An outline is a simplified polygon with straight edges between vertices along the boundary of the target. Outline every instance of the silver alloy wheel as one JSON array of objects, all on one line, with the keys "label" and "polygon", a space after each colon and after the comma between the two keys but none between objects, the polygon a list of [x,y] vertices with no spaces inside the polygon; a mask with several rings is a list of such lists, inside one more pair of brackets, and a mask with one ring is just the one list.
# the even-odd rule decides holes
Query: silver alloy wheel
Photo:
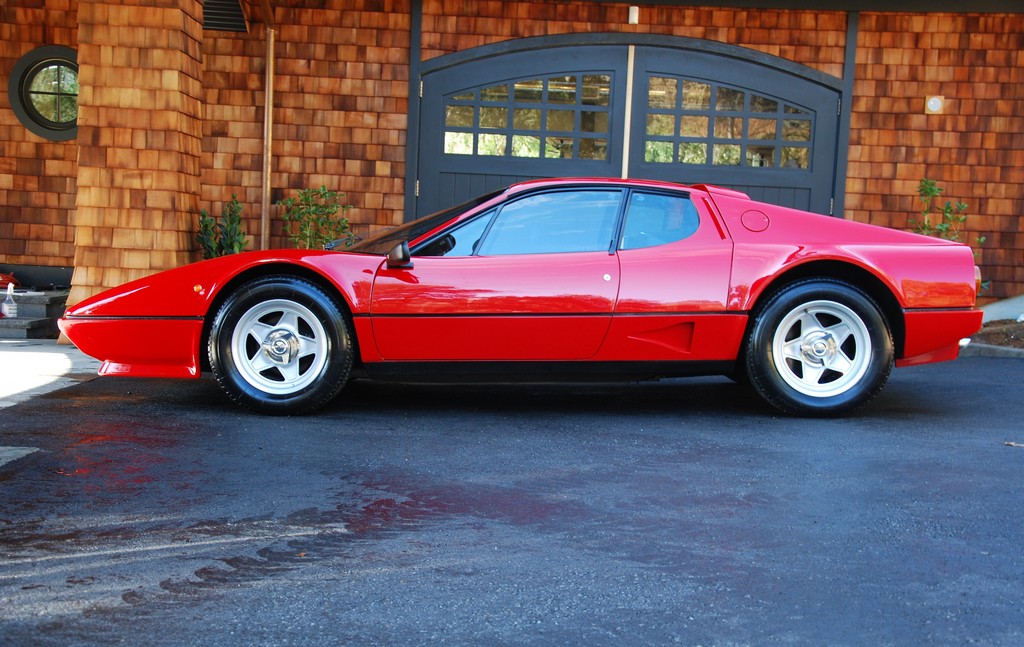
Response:
[{"label": "silver alloy wheel", "polygon": [[866,324],[856,312],[842,304],[827,300],[819,300],[802,304],[788,313],[776,328],[772,340],[772,354],[774,365],[780,377],[792,388],[804,395],[820,398],[833,397],[844,393],[858,384],[868,371],[871,362],[872,348],[871,336]]},{"label": "silver alloy wheel", "polygon": [[319,319],[305,306],[287,299],[275,299],[258,303],[244,313],[232,331],[231,342],[231,359],[240,376],[251,386],[265,393],[276,395],[289,395],[300,391],[318,380],[328,359],[330,344],[327,332]]}]

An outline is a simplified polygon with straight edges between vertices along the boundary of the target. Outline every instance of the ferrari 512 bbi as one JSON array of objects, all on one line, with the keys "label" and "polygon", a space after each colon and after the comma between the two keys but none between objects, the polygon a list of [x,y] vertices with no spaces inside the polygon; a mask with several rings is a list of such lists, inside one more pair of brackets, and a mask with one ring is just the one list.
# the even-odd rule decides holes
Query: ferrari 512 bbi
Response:
[{"label": "ferrari 512 bbi", "polygon": [[100,375],[194,379],[208,369],[232,400],[267,414],[303,414],[324,406],[353,378],[414,382],[629,380],[720,374],[748,382],[769,404],[791,414],[838,415],[864,404],[882,389],[893,367],[956,359],[960,340],[979,330],[983,314],[975,306],[979,276],[970,247],[961,244],[756,202],[733,190],[636,180],[560,179],[521,183],[372,237],[344,251],[275,250],[237,254],[169,270],[99,294],[68,309],[59,327],[77,347],[102,361]]}]

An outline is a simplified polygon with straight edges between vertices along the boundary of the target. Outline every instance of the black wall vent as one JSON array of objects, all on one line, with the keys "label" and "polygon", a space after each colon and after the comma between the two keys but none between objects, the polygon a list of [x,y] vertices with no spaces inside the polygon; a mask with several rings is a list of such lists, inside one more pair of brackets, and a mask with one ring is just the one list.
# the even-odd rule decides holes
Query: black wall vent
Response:
[{"label": "black wall vent", "polygon": [[240,0],[204,0],[203,30],[247,32],[248,26],[240,4]]}]

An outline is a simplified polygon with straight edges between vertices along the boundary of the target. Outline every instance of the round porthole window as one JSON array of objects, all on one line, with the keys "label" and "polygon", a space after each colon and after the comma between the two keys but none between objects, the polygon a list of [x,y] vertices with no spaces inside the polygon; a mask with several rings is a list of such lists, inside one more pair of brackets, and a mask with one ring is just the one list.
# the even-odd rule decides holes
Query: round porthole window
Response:
[{"label": "round porthole window", "polygon": [[35,49],[24,56],[15,64],[9,82],[9,96],[11,105],[19,120],[34,134],[55,141],[67,141],[77,136],[78,101],[79,87],[77,57],[75,50],[62,46],[46,46]]}]

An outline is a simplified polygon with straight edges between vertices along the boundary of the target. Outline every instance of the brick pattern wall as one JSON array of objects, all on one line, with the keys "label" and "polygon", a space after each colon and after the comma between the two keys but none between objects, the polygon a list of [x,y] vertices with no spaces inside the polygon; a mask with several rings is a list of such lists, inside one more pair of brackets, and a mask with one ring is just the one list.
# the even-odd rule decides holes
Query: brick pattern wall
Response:
[{"label": "brick pattern wall", "polygon": [[[379,226],[399,225],[403,219],[408,96],[410,8],[408,0],[356,0],[312,9],[278,8],[275,17],[277,25],[271,202],[296,195],[297,189],[326,187],[344,193],[343,202],[354,206],[348,215],[357,233],[365,234]],[[204,43],[204,115],[202,153],[202,206],[217,214],[234,192],[242,203],[246,230],[251,235],[259,234],[263,134],[266,31],[262,24],[254,23],[249,35],[207,31]],[[291,246],[282,231],[278,208],[271,204],[272,247]]]},{"label": "brick pattern wall", "polygon": [[[953,15],[865,14],[861,17],[856,66],[847,183],[846,217],[890,227],[906,228],[908,219],[917,218],[921,207],[916,191],[921,178],[936,180],[950,200],[969,204],[964,241],[971,242],[983,235],[986,239],[979,252],[984,277],[992,281],[986,299],[1024,294],[1024,61],[1024,15]],[[924,114],[925,96],[945,96],[944,114]]]},{"label": "brick pattern wall", "polygon": [[11,108],[6,85],[13,68],[22,56],[42,45],[60,45],[74,47],[77,40],[77,2],[73,0],[38,0],[11,5],[4,0],[0,5],[0,136],[0,266],[20,264],[27,265],[69,266],[74,257],[74,231],[70,222],[74,210],[77,170],[77,142],[52,142],[31,133],[17,118]]},{"label": "brick pattern wall", "polygon": [[197,0],[168,3],[163,0],[79,0],[79,53],[80,75],[79,118],[79,163],[75,263],[70,304],[102,289],[191,261],[192,216],[198,204],[200,163],[200,81],[201,3]]}]

